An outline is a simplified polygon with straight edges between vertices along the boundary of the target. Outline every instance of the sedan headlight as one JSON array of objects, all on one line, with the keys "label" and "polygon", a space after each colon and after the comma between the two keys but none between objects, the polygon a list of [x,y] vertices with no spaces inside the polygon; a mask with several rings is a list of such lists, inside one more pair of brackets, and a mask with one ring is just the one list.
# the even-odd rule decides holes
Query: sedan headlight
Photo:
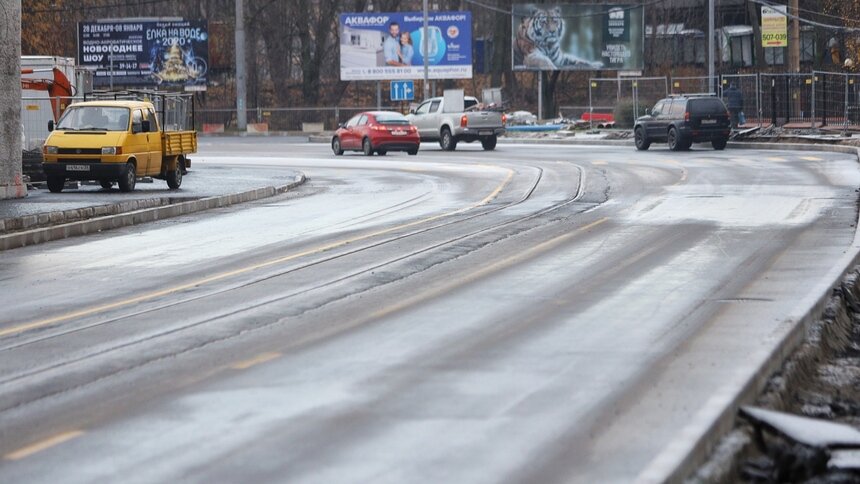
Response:
[{"label": "sedan headlight", "polygon": [[112,147],[103,147],[101,153],[103,155],[116,155],[121,154],[121,148],[110,146]]},{"label": "sedan headlight", "polygon": [[46,146],[46,154],[58,154],[58,147],[56,146]]}]

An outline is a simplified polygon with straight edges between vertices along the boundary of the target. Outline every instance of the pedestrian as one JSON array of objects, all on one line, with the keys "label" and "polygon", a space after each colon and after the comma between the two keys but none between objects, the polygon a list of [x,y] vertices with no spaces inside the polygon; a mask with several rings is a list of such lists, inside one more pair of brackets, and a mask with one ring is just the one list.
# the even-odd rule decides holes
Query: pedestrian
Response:
[{"label": "pedestrian", "polygon": [[739,124],[741,114],[743,110],[743,94],[734,83],[731,83],[728,89],[725,90],[723,94],[723,99],[730,114],[732,128],[737,128]]}]

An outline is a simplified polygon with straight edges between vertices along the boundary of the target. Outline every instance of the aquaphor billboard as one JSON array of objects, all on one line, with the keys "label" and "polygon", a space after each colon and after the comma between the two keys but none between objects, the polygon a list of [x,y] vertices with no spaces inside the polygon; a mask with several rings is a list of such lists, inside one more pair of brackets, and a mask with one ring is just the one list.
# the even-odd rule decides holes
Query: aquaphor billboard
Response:
[{"label": "aquaphor billboard", "polygon": [[642,70],[644,66],[644,10],[642,6],[631,5],[545,4],[516,4],[513,9],[513,21],[512,58],[514,70]]},{"label": "aquaphor billboard", "polygon": [[94,85],[104,87],[112,84],[116,86],[154,86],[163,85],[184,86],[186,90],[205,90],[208,70],[208,43],[207,20],[136,21],[108,20],[107,21],[81,22],[78,26],[78,60],[80,65],[94,70]]},{"label": "aquaphor billboard", "polygon": [[[349,13],[340,15],[340,80],[393,80],[422,78],[424,58],[422,54],[423,24],[423,14],[419,12],[400,13]],[[470,12],[432,12],[428,18],[428,44],[429,78],[434,79],[459,79],[472,77],[472,37]]]}]

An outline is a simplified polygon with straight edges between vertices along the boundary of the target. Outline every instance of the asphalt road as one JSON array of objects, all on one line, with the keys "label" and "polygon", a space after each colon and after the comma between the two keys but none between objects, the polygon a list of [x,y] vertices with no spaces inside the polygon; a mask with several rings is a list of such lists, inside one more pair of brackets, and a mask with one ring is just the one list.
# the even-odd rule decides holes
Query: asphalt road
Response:
[{"label": "asphalt road", "polygon": [[464,144],[452,155],[429,145],[417,156],[333,156],[325,145],[283,144],[275,139],[209,139],[202,142],[197,169],[301,170],[311,181],[285,196],[220,210],[0,253],[0,482],[611,482],[658,481],[666,476],[791,325],[787,317],[808,302],[810,288],[822,283],[854,241],[860,174],[856,160],[841,154],[699,149],[679,154],[656,148],[642,154],[625,147],[502,145],[492,154]]}]

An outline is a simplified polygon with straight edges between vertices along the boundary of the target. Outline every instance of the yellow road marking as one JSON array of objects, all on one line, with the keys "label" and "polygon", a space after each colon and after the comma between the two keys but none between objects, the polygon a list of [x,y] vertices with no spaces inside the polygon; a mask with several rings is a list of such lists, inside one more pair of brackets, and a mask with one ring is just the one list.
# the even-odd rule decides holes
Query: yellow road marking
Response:
[{"label": "yellow road marking", "polygon": [[281,353],[275,352],[266,352],[248,360],[243,361],[235,363],[230,367],[236,370],[244,370],[277,358],[281,356]]},{"label": "yellow road marking", "polygon": [[[570,232],[536,245],[527,250],[512,257],[501,260],[472,273],[467,277],[457,282],[456,285],[461,285],[481,278],[496,271],[510,267],[535,253],[539,253],[557,245],[581,233],[589,230],[608,221],[608,218],[602,218]],[[450,289],[449,284],[433,290],[402,300],[396,304],[377,310],[368,317],[372,319],[380,319],[414,305],[442,294]]]},{"label": "yellow road marking", "polygon": [[770,161],[779,162],[783,162],[788,161],[784,158],[778,157],[768,157],[767,160]]},{"label": "yellow road marking", "polygon": [[0,330],[0,337],[16,334],[84,316],[87,316],[165,296],[235,276],[291,261],[305,256],[317,254],[338,248],[357,242],[447,217],[459,214],[486,204],[495,199],[504,188],[509,184],[513,177],[514,171],[507,168],[508,174],[504,181],[492,192],[476,204],[449,212],[429,217],[375,232],[327,244],[291,255],[280,257],[234,270],[221,273],[176,286],[123,300],[76,311]]},{"label": "yellow road marking", "polygon": [[607,165],[608,163],[607,161],[603,160],[597,160],[590,162],[594,165]]},{"label": "yellow road marking", "polygon": [[85,433],[80,430],[75,430],[73,431],[65,432],[48,438],[17,450],[4,456],[4,460],[18,460],[22,459],[80,436]]},{"label": "yellow road marking", "polygon": [[823,161],[821,158],[812,156],[802,156],[801,159],[807,161]]}]

